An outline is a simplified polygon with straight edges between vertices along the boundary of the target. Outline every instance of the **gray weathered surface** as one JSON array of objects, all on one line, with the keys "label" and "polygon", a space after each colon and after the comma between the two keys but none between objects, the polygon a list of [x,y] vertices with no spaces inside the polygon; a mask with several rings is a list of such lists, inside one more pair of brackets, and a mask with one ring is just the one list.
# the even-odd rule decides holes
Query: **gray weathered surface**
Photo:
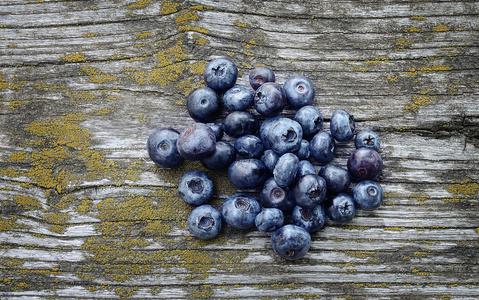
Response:
[{"label": "gray weathered surface", "polygon": [[[479,3],[472,1],[236,1],[87,1],[29,1],[3,0],[0,6],[0,155],[0,207],[1,299],[94,298],[195,298],[310,299],[314,298],[475,299],[479,297],[478,277],[479,109]],[[185,96],[195,87],[203,85],[201,75],[207,62],[217,56],[228,56],[240,67],[239,85],[247,85],[248,70],[259,64],[273,68],[280,84],[289,76],[299,74],[310,77],[318,90],[315,103],[327,121],[335,109],[346,108],[356,117],[358,129],[369,128],[380,132],[385,169],[380,179],[386,192],[386,202],[377,212],[360,211],[353,221],[344,225],[328,224],[313,236],[313,244],[306,258],[292,263],[278,258],[270,248],[268,236],[255,231],[240,232],[227,227],[219,238],[205,243],[192,238],[185,225],[189,209],[176,195],[175,187],[183,173],[201,165],[189,162],[174,170],[159,170],[148,159],[144,144],[155,127],[171,126],[181,130],[191,121],[184,107]],[[221,171],[211,172],[218,190],[212,204],[219,206],[225,197],[237,191]],[[353,145],[345,142],[333,162],[344,166]]]}]

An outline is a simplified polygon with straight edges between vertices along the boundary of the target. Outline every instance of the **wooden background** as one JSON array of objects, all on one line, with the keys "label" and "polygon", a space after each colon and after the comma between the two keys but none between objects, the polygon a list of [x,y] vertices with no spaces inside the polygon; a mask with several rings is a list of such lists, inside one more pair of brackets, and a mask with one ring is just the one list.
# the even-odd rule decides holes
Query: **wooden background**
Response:
[{"label": "wooden background", "polygon": [[[102,0],[2,0],[0,4],[0,260],[0,299],[238,298],[265,299],[477,299],[479,295],[479,72],[479,3],[475,1],[393,1],[323,0],[302,1],[216,0],[204,1]],[[355,116],[358,130],[368,128],[378,131],[383,141],[381,153],[386,166],[380,180],[385,190],[385,204],[374,212],[359,211],[353,221],[345,225],[329,224],[313,235],[312,249],[302,260],[291,262],[279,258],[271,250],[268,235],[252,230],[243,232],[226,227],[218,238],[208,242],[194,239],[185,225],[190,209],[177,196],[176,186],[185,171],[204,168],[198,163],[186,163],[173,170],[156,168],[148,158],[145,146],[148,136],[156,127],[171,126],[180,131],[192,122],[185,109],[185,96],[195,87],[205,85],[202,76],[206,63],[219,55],[231,58],[240,69],[239,85],[247,85],[248,70],[261,64],[274,69],[279,84],[292,75],[307,75],[318,89],[314,103],[324,115],[326,131],[332,111],[342,107]],[[212,203],[219,207],[223,199],[238,190],[228,182],[224,171],[209,172],[215,180],[216,192]],[[343,166],[354,145],[343,142],[333,163]]]}]

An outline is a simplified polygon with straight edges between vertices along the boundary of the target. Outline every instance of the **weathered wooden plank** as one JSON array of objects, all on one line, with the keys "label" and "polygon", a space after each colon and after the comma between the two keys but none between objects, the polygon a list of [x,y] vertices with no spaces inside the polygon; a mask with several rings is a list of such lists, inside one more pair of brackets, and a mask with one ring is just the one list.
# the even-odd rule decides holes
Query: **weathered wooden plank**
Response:
[{"label": "weathered wooden plank", "polygon": [[[0,169],[0,298],[13,299],[224,298],[265,299],[359,298],[386,299],[476,299],[479,295],[477,287],[478,261],[479,101],[478,75],[479,3],[475,1],[222,1],[39,1],[4,1],[0,5]],[[272,254],[268,236],[253,230],[241,231],[226,227],[219,238],[205,243],[191,237],[185,223],[190,209],[177,196],[176,187],[182,174],[191,169],[203,168],[199,163],[187,163],[174,170],[157,169],[148,158],[145,147],[147,136],[158,126],[173,126],[180,130],[192,122],[184,106],[186,95],[195,87],[203,84],[201,74],[207,61],[218,56],[228,56],[240,67],[239,85],[248,85],[247,74],[253,66],[265,64],[275,70],[279,83],[296,74],[309,75],[318,91],[314,104],[322,111],[327,131],[333,110],[346,107],[355,117],[358,129],[371,128],[380,132],[385,169],[380,179],[386,193],[385,204],[375,212],[358,211],[355,220],[343,225],[328,223],[313,236],[312,248],[304,260],[289,263]],[[217,188],[212,204],[219,207],[225,198],[238,190],[228,182],[223,171],[211,172]],[[352,143],[338,143],[338,154],[332,162],[344,166],[353,148]],[[291,117],[295,112],[288,108],[284,113]]]}]

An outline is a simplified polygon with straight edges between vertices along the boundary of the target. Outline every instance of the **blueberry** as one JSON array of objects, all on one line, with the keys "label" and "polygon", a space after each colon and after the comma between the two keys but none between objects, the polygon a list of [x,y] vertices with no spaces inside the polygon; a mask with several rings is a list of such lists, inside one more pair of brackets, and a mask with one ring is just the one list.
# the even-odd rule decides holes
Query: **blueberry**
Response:
[{"label": "blueberry", "polygon": [[209,175],[202,171],[190,171],[183,175],[180,181],[178,188],[178,192],[181,199],[188,204],[192,205],[197,206],[204,204],[209,201],[213,194],[213,180]]},{"label": "blueberry", "polygon": [[348,170],[353,177],[357,180],[371,180],[377,177],[382,171],[383,166],[383,162],[378,152],[372,149],[363,147],[354,151],[348,159],[347,164]]},{"label": "blueberry", "polygon": [[262,141],[265,148],[266,149],[271,149],[271,146],[268,140],[269,136],[269,131],[274,124],[280,119],[286,117],[280,116],[276,116],[274,117],[268,118],[264,120],[259,128],[259,136]]},{"label": "blueberry", "polygon": [[285,117],[281,117],[274,120],[271,124],[269,128],[264,134],[264,139],[266,140],[266,144],[270,146],[272,150],[276,152],[281,155],[290,152],[295,152],[299,150],[301,146],[302,137],[303,135],[301,125],[297,122],[289,118]]},{"label": "blueberry", "polygon": [[204,73],[204,79],[207,85],[211,88],[216,91],[225,91],[229,89],[235,85],[238,75],[238,70],[235,64],[231,60],[224,58],[218,58],[209,62],[206,67]]},{"label": "blueberry", "polygon": [[255,217],[255,224],[258,230],[265,232],[272,232],[284,225],[284,217],[283,213],[280,209],[274,208],[265,208]]},{"label": "blueberry", "polygon": [[292,189],[293,195],[297,205],[306,208],[312,208],[322,203],[326,199],[327,187],[325,180],[321,177],[317,175],[313,174],[309,174],[301,177]]},{"label": "blueberry", "polygon": [[228,114],[223,120],[223,128],[224,132],[230,136],[234,137],[238,137],[247,134],[253,134],[257,131],[259,127],[259,123],[257,117],[249,112],[243,111],[235,111]]},{"label": "blueberry", "polygon": [[236,187],[241,188],[252,188],[262,186],[268,177],[268,171],[266,167],[261,160],[255,159],[243,159],[237,160],[231,164],[228,170],[228,178]]},{"label": "blueberry", "polygon": [[309,106],[304,106],[299,109],[296,113],[294,119],[296,121],[302,126],[303,132],[304,137],[312,137],[322,129],[323,125],[323,118],[320,112],[316,107],[308,105]]},{"label": "blueberry", "polygon": [[354,200],[359,207],[365,210],[374,210],[380,207],[382,203],[383,199],[383,190],[380,184],[377,182],[369,180],[365,180],[358,183],[353,190],[353,196]]},{"label": "blueberry", "polygon": [[218,113],[220,109],[219,98],[216,92],[212,89],[208,87],[199,87],[192,91],[187,98],[187,109],[189,114],[191,118],[197,122],[201,122],[205,123],[210,122],[215,118]]},{"label": "blueberry", "polygon": [[299,159],[295,154],[291,153],[286,153],[279,157],[277,162],[273,171],[273,175],[276,182],[280,187],[286,188],[292,184],[295,180],[297,175]]},{"label": "blueberry", "polygon": [[222,219],[221,212],[217,209],[210,205],[205,204],[195,208],[190,214],[188,220],[188,227],[191,232],[198,238],[203,239],[209,239],[213,238],[218,235],[221,229],[222,225]]},{"label": "blueberry", "polygon": [[205,124],[201,123],[194,123],[183,130],[180,134],[177,140],[177,148],[180,155],[186,159],[191,161],[195,161],[200,160],[209,156],[213,154],[216,148],[216,137],[213,131],[210,127]]},{"label": "blueberry", "polygon": [[221,213],[226,223],[232,227],[239,229],[247,229],[255,225],[255,219],[261,210],[261,208],[257,200],[253,197],[247,194],[243,193],[239,193],[231,196],[226,199],[222,204]]},{"label": "blueberry", "polygon": [[356,134],[355,141],[355,145],[356,149],[363,147],[369,148],[375,150],[375,151],[379,151],[380,147],[380,138],[378,134],[373,131],[369,130],[362,130]]},{"label": "blueberry", "polygon": [[208,125],[213,131],[215,135],[216,139],[216,141],[220,141],[223,137],[223,132],[222,125],[214,123],[208,123],[205,125]]},{"label": "blueberry", "polygon": [[249,78],[249,82],[251,86],[254,90],[258,89],[261,85],[267,82],[275,82],[275,76],[274,72],[270,69],[266,67],[262,66],[259,66],[254,68],[250,71]]},{"label": "blueberry", "polygon": [[318,133],[311,139],[310,144],[310,153],[313,158],[319,163],[324,164],[328,163],[334,158],[335,152],[335,142],[332,136],[329,132],[323,131]]},{"label": "blueberry", "polygon": [[259,200],[262,206],[266,208],[277,208],[281,210],[286,213],[292,210],[294,206],[294,199],[290,191],[286,189],[284,189],[277,185],[277,184],[273,177],[267,179],[261,191],[259,196]]},{"label": "blueberry", "polygon": [[353,116],[349,114],[346,110],[340,109],[334,111],[331,117],[330,122],[330,131],[332,135],[336,140],[341,141],[347,141],[353,138],[355,131],[355,122]]},{"label": "blueberry", "polygon": [[273,172],[275,166],[280,156],[277,153],[270,149],[264,151],[263,156],[262,154],[261,160],[269,170],[271,172]]},{"label": "blueberry", "polygon": [[313,85],[309,78],[302,76],[292,76],[286,80],[283,86],[284,92],[286,96],[287,101],[290,106],[294,108],[299,108],[311,104],[314,98],[315,94],[315,90]]},{"label": "blueberry", "polygon": [[262,85],[256,90],[254,98],[254,105],[256,110],[262,115],[266,117],[271,117],[276,116],[280,114],[284,108],[286,104],[286,99],[283,90],[282,86],[276,83],[272,82],[267,82]]},{"label": "blueberry", "polygon": [[215,152],[214,150],[213,154],[201,160],[202,165],[206,168],[211,170],[218,169],[226,168],[230,166],[234,162],[236,158],[236,151],[234,147],[228,143],[221,141],[216,143]]},{"label": "blueberry", "polygon": [[305,160],[309,158],[310,156],[310,148],[309,143],[307,140],[303,139],[301,141],[299,150],[295,153],[298,157],[301,160]]},{"label": "blueberry", "polygon": [[151,159],[157,166],[162,167],[174,167],[180,164],[185,159],[179,154],[176,143],[180,133],[172,128],[168,128],[164,127],[156,129],[149,137],[147,143],[147,150],[149,155]]},{"label": "blueberry", "polygon": [[274,231],[271,237],[271,244],[273,249],[275,253],[284,258],[290,260],[294,260],[299,259],[305,256],[309,250],[311,243],[311,237],[309,232],[303,228],[292,224],[288,224]]},{"label": "blueberry", "polygon": [[307,160],[300,160],[300,162],[298,164],[298,170],[297,177],[298,179],[303,176],[305,175],[312,174],[316,174],[316,172],[314,166]]},{"label": "blueberry", "polygon": [[316,206],[312,208],[304,208],[296,205],[293,210],[292,216],[293,224],[301,227],[305,229],[309,232],[312,233],[317,231],[324,226],[326,218],[325,208],[321,205]]},{"label": "blueberry", "polygon": [[222,100],[225,108],[231,111],[243,111],[249,108],[253,105],[254,100],[254,96],[251,90],[242,86],[236,86],[226,91],[226,92],[223,96]]},{"label": "blueberry", "polygon": [[349,221],[353,219],[355,215],[355,207],[353,198],[349,195],[345,193],[340,193],[332,198],[331,203],[327,206],[326,211],[327,216],[334,222],[339,223],[344,223]]},{"label": "blueberry", "polygon": [[351,182],[350,175],[347,169],[332,164],[328,164],[319,169],[318,175],[324,178],[326,182],[327,186],[328,193],[337,194],[346,190],[349,186]]},{"label": "blueberry", "polygon": [[238,154],[246,158],[260,158],[263,153],[264,148],[260,138],[254,135],[249,134],[240,137],[235,140],[234,147]]}]

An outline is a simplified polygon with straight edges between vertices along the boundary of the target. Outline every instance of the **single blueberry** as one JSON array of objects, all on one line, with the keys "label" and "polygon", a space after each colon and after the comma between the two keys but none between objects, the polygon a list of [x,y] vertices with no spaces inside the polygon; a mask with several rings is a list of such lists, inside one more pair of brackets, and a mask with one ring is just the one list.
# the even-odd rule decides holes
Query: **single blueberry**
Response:
[{"label": "single blueberry", "polygon": [[267,82],[262,85],[256,90],[254,98],[254,105],[256,110],[262,115],[266,117],[271,117],[276,116],[280,114],[284,108],[286,104],[286,99],[283,90],[282,86],[276,83],[272,82]]},{"label": "single blueberry", "polygon": [[327,216],[334,222],[339,223],[344,223],[349,221],[353,219],[355,215],[355,206],[353,198],[349,195],[345,193],[340,193],[332,198],[331,203],[327,206],[326,211]]},{"label": "single blueberry", "polygon": [[227,198],[222,204],[221,213],[226,223],[232,227],[239,229],[247,229],[255,225],[255,221],[256,217],[259,213],[261,211],[261,207],[258,202],[255,198],[247,194],[243,193],[237,193]]},{"label": "single blueberry", "polygon": [[215,135],[216,139],[216,141],[220,141],[223,137],[223,130],[222,125],[214,123],[208,123],[205,125],[208,125],[213,131]]},{"label": "single blueberry", "polygon": [[157,166],[162,167],[174,167],[178,165],[185,160],[179,153],[176,144],[178,138],[180,134],[176,129],[163,127],[155,130],[149,137],[147,143],[147,150],[149,155],[151,159]]},{"label": "single blueberry", "polygon": [[218,169],[226,168],[230,166],[234,162],[236,158],[236,151],[234,147],[228,143],[219,140],[216,144],[213,154],[201,160],[202,165],[206,168],[211,170]]},{"label": "single blueberry", "polygon": [[299,259],[305,256],[309,250],[311,243],[311,236],[309,232],[303,228],[292,224],[287,224],[273,232],[271,239],[271,244],[274,252],[280,256],[286,259],[290,260],[294,260]]},{"label": "single blueberry", "polygon": [[307,208],[311,208],[315,207],[320,204],[326,199],[327,187],[325,180],[321,177],[315,174],[308,174],[301,177],[294,186],[292,190],[293,194],[296,204],[302,207]]},{"label": "single blueberry", "polygon": [[224,58],[218,58],[209,62],[206,67],[204,73],[204,79],[207,85],[211,88],[216,91],[225,91],[234,86],[236,82],[238,75],[238,70],[235,64],[231,60]]},{"label": "single blueberry", "polygon": [[295,181],[298,169],[299,159],[295,154],[291,153],[286,153],[279,157],[277,162],[273,171],[273,175],[276,182],[280,187],[284,188],[288,187]]},{"label": "single blueberry", "polygon": [[296,205],[293,210],[292,216],[293,224],[297,225],[305,229],[309,232],[312,233],[317,231],[324,226],[326,218],[325,208],[321,205],[316,206],[312,208],[304,208],[300,206]]},{"label": "single blueberry", "polygon": [[188,227],[191,232],[198,238],[203,239],[210,239],[216,237],[219,233],[221,229],[222,225],[222,219],[221,212],[217,209],[210,205],[205,204],[195,208],[190,214],[188,220]]},{"label": "single blueberry", "polygon": [[259,196],[259,200],[262,206],[266,208],[277,208],[281,210],[286,213],[292,210],[295,204],[294,199],[290,191],[286,189],[281,188],[276,182],[272,176],[266,180]]},{"label": "single blueberry", "polygon": [[363,147],[354,151],[348,159],[347,164],[348,170],[355,180],[371,180],[377,177],[382,171],[383,166],[383,162],[378,152],[372,149]]},{"label": "single blueberry", "polygon": [[283,87],[286,98],[289,105],[294,108],[299,108],[311,104],[313,100],[315,95],[315,91],[314,86],[309,78],[302,76],[292,76],[287,79],[284,84]]},{"label": "single blueberry", "polygon": [[259,66],[254,68],[250,71],[249,78],[249,82],[251,86],[254,90],[258,89],[261,85],[267,82],[275,82],[275,75],[273,71],[269,68],[263,66]]},{"label": "single blueberry", "polygon": [[303,134],[301,126],[298,122],[286,117],[282,117],[277,119],[272,122],[269,128],[264,134],[264,138],[271,149],[281,155],[290,152],[292,153],[300,150]]},{"label": "single blueberry", "polygon": [[356,149],[363,147],[372,149],[376,151],[379,151],[380,147],[380,138],[378,134],[371,130],[366,130],[361,131],[356,134],[355,141],[355,145]]},{"label": "single blueberry", "polygon": [[302,126],[303,131],[303,135],[308,138],[313,136],[321,130],[323,126],[323,118],[319,110],[313,106],[309,105],[300,108],[296,113],[294,119],[296,121]]},{"label": "single blueberry", "polygon": [[254,135],[249,134],[240,137],[235,140],[234,147],[238,154],[246,158],[260,158],[263,153],[264,148],[260,138]]},{"label": "single blueberry", "polygon": [[310,148],[309,143],[307,140],[303,139],[301,141],[299,150],[295,153],[298,157],[301,160],[305,160],[309,158],[310,156]]},{"label": "single blueberry", "polygon": [[318,133],[310,140],[310,153],[313,158],[319,163],[324,164],[328,163],[334,158],[335,152],[335,142],[333,136],[328,132],[323,131]]},{"label": "single blueberry", "polygon": [[183,175],[180,181],[178,188],[178,192],[181,199],[188,204],[192,205],[197,206],[204,204],[209,201],[213,194],[213,181],[211,177],[206,173],[202,171],[190,171]]},{"label": "single blueberry", "polygon": [[236,86],[226,91],[226,92],[223,96],[222,100],[225,108],[231,111],[243,111],[249,108],[253,105],[254,100],[254,96],[251,90],[242,86]]},{"label": "single blueberry", "polygon": [[383,190],[380,184],[377,182],[369,180],[365,180],[358,183],[353,190],[353,196],[354,200],[359,207],[365,210],[374,210],[380,207],[383,201]]},{"label": "single blueberry", "polygon": [[327,189],[328,193],[333,194],[337,194],[346,190],[349,186],[351,182],[350,174],[349,174],[348,170],[339,166],[331,164],[327,164],[319,170],[318,175],[325,179],[327,185]]},{"label": "single blueberry", "polygon": [[278,120],[286,117],[282,116],[276,116],[274,117],[268,118],[264,120],[259,128],[259,136],[262,141],[265,148],[266,149],[271,149],[271,145],[270,145],[268,140],[269,136],[269,131],[273,125],[275,125]]},{"label": "single blueberry", "polygon": [[255,224],[258,230],[265,232],[272,232],[284,225],[284,216],[283,212],[279,209],[275,208],[265,208],[255,217]]},{"label": "single blueberry", "polygon": [[347,112],[348,111],[341,109],[337,109],[339,110],[334,111],[331,117],[330,122],[330,131],[332,135],[336,140],[341,141],[347,141],[353,138],[355,131],[355,124],[354,117]]},{"label": "single blueberry", "polygon": [[187,109],[189,114],[191,118],[197,122],[201,122],[205,123],[210,122],[214,119],[219,112],[220,109],[219,98],[216,92],[212,89],[208,87],[199,87],[194,90],[188,95],[187,100]]},{"label": "single blueberry", "polygon": [[316,171],[312,163],[307,160],[301,160],[298,165],[298,170],[297,177],[298,179],[303,176],[305,175],[312,174],[316,174]]},{"label": "single blueberry", "polygon": [[180,134],[177,140],[177,148],[180,155],[186,159],[192,161],[197,161],[205,158],[213,154],[216,148],[216,137],[213,131],[210,127],[203,123],[194,123],[183,130]]},{"label": "single blueberry", "polygon": [[259,126],[258,118],[254,115],[248,112],[244,111],[235,111],[228,114],[223,120],[223,128],[224,132],[230,136],[235,137],[235,138],[246,134],[254,134],[258,130]]},{"label": "single blueberry", "polygon": [[264,151],[263,156],[262,154],[261,160],[269,170],[271,172],[273,172],[275,166],[280,156],[277,153],[270,149]]},{"label": "single blueberry", "polygon": [[256,159],[252,158],[253,159],[240,159],[233,162],[228,169],[228,177],[231,182],[234,185],[239,188],[252,188],[262,186],[268,177],[268,171],[266,167],[261,160]]}]

